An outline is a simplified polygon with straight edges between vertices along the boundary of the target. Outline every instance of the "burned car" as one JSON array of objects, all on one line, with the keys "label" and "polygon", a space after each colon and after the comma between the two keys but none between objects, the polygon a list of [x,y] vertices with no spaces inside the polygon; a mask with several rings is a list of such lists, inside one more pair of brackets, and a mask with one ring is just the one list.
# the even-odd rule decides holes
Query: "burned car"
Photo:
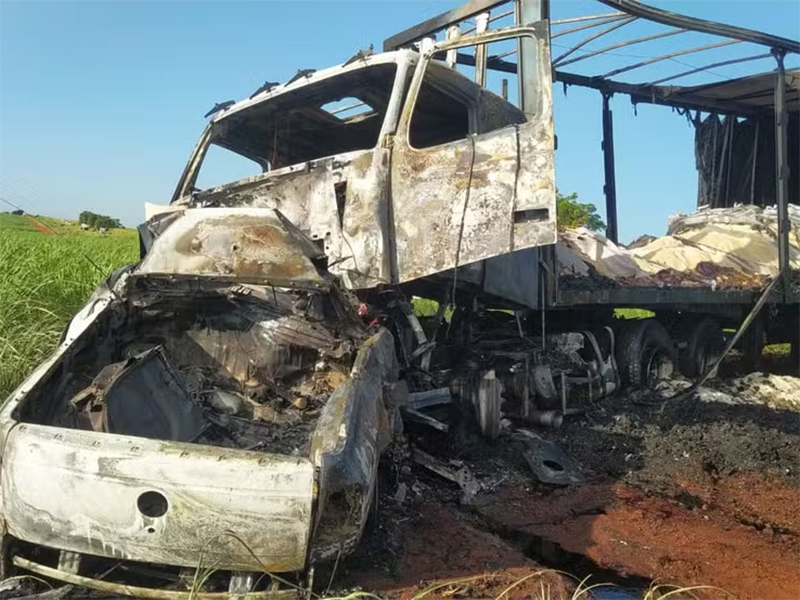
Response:
[{"label": "burned car", "polygon": [[[355,312],[354,303],[314,263],[319,254],[273,211],[258,209],[187,209],[173,219],[138,266],[122,270],[101,287],[69,325],[58,351],[19,388],[2,409],[4,559],[38,573],[68,580],[79,573],[81,557],[136,561],[191,568],[204,564],[231,571],[301,571],[311,562],[349,551],[359,540],[374,489],[378,456],[390,433],[384,399],[399,376],[392,335],[386,329],[368,330]],[[110,582],[77,580],[93,587]]]}]

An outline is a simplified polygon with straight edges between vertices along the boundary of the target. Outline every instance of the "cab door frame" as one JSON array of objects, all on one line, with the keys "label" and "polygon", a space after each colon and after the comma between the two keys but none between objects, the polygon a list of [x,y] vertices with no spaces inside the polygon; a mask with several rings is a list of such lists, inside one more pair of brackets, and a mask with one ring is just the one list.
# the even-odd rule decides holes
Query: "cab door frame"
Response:
[{"label": "cab door frame", "polygon": [[[396,283],[401,283],[516,251],[556,243],[554,142],[552,102],[552,79],[549,50],[549,23],[542,21],[531,26],[516,26],[437,43],[423,53],[414,72],[392,146],[391,192],[396,260]],[[535,114],[527,113],[527,121],[476,135],[475,111],[482,98],[479,93],[470,106],[470,133],[464,138],[425,148],[415,148],[410,144],[412,119],[428,68],[435,55],[450,50],[515,38],[531,38],[537,47],[538,67],[535,74],[540,91]],[[464,77],[465,87],[475,85]]]}]

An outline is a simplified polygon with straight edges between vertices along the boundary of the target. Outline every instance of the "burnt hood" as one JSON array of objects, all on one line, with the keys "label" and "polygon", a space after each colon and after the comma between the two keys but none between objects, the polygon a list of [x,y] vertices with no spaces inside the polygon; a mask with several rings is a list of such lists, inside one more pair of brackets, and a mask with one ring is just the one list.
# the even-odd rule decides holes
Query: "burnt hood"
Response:
[{"label": "burnt hood", "polygon": [[183,210],[173,217],[170,224],[154,241],[134,273],[138,277],[148,276],[159,277],[168,276],[213,278],[225,281],[315,289],[327,288],[327,284],[308,255],[308,240],[301,237],[270,208],[198,208]]}]

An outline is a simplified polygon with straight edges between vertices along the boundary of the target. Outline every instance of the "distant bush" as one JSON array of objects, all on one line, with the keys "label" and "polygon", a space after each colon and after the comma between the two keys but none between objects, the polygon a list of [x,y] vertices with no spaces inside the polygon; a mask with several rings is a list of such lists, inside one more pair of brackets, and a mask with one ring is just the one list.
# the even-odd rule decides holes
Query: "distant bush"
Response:
[{"label": "distant bush", "polygon": [[559,228],[569,228],[573,229],[583,226],[593,231],[598,232],[605,230],[606,226],[596,211],[596,205],[589,203],[582,203],[578,202],[577,193],[573,193],[567,196],[564,196],[557,192],[557,219]]}]

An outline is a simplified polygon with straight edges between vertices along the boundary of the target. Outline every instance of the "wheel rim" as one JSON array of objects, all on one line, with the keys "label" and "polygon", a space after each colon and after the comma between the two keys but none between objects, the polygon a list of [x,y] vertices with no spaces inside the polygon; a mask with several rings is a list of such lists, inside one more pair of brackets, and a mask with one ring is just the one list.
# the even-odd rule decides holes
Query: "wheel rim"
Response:
[{"label": "wheel rim", "polygon": [[659,348],[654,348],[645,354],[644,368],[645,380],[645,384],[647,388],[653,388],[660,381],[666,378],[665,367],[670,359],[663,350]]},{"label": "wheel rim", "polygon": [[703,375],[706,371],[718,358],[722,354],[724,343],[716,339],[711,339],[698,350],[698,355],[696,358],[696,362],[698,369],[698,375]]}]

